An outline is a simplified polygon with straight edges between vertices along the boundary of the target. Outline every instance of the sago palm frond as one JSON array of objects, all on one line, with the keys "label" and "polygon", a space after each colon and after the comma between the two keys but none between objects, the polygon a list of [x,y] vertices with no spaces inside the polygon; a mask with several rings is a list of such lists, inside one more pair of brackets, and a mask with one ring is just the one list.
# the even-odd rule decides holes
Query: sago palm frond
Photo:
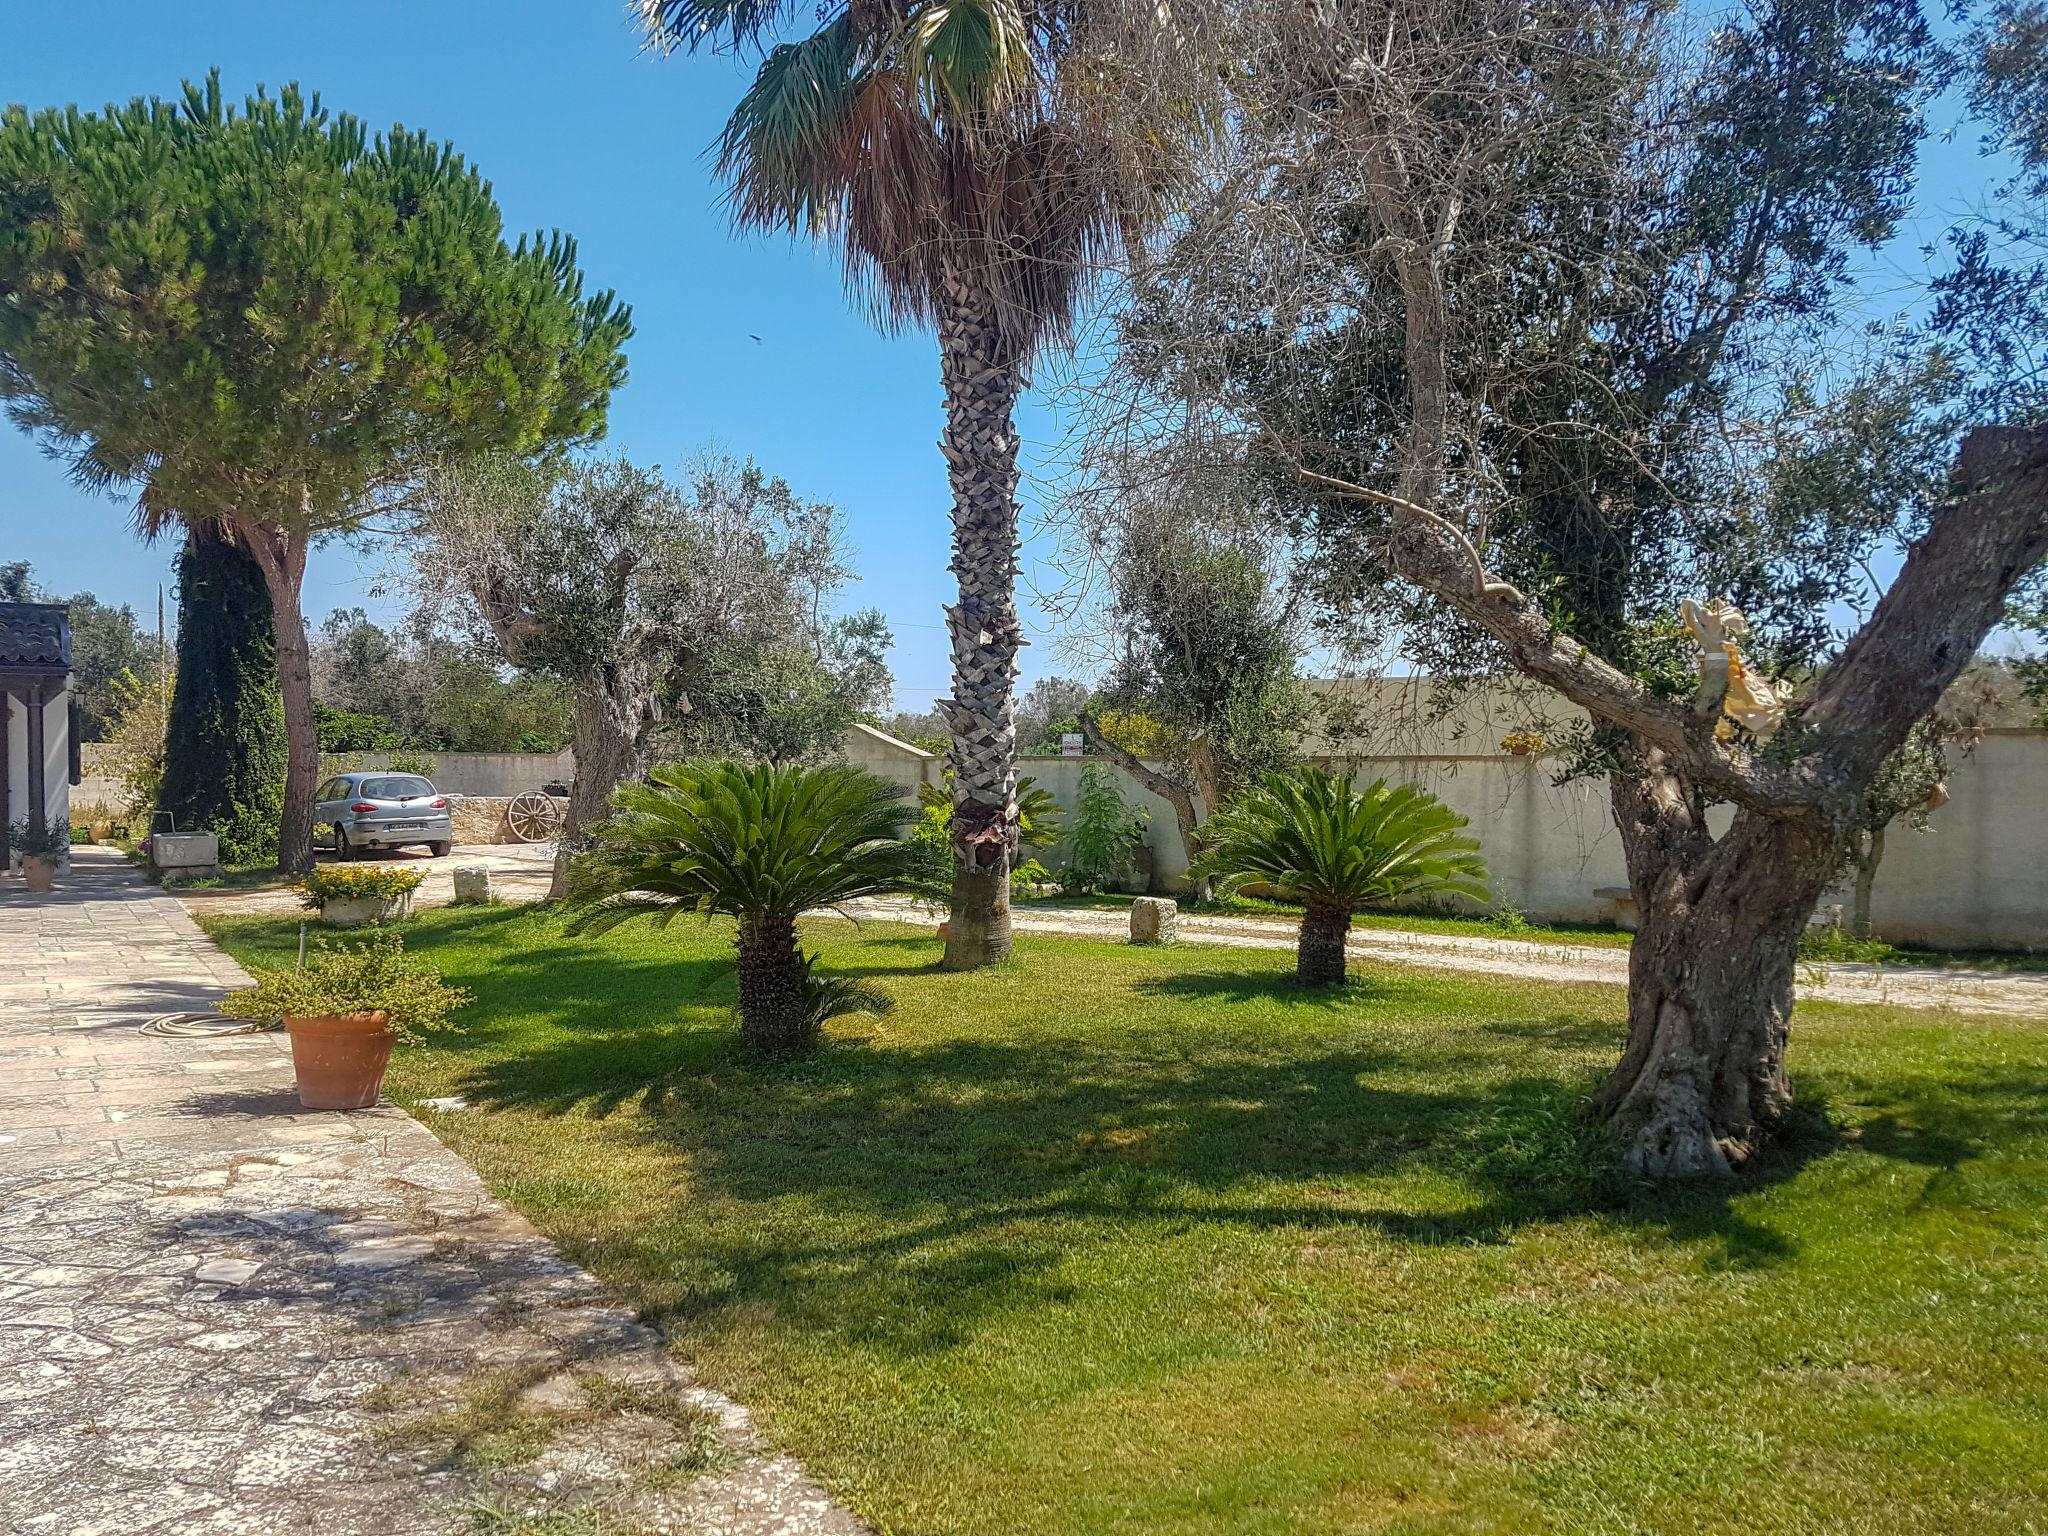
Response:
[{"label": "sago palm frond", "polygon": [[673,764],[654,770],[651,783],[623,788],[614,797],[617,813],[594,829],[594,845],[572,865],[569,932],[599,934],[637,915],[649,915],[661,926],[680,913],[728,915],[754,925],[788,923],[807,910],[837,907],[860,897],[905,889],[925,891],[912,848],[896,836],[905,811],[901,790],[852,767],[752,766],[728,762]]},{"label": "sago palm frond", "polygon": [[885,1016],[894,1010],[895,999],[878,987],[853,977],[817,973],[816,968],[817,955],[804,958],[802,983],[806,1033],[814,1037],[830,1019],[848,1015]]},{"label": "sago palm frond", "polygon": [[1462,833],[1468,822],[1433,795],[1410,784],[1389,788],[1384,778],[1360,790],[1350,780],[1310,767],[1273,775],[1209,821],[1202,830],[1207,847],[1195,866],[1197,872],[1223,876],[1227,887],[1263,881],[1304,902],[1355,909],[1382,902],[1428,894],[1461,894],[1482,902],[1491,900],[1480,842]]}]

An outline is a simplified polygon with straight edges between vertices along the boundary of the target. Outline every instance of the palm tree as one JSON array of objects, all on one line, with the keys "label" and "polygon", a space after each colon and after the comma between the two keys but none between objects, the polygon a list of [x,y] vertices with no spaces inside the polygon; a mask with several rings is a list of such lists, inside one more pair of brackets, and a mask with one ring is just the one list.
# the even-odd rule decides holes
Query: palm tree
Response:
[{"label": "palm tree", "polygon": [[888,891],[920,888],[911,848],[896,836],[903,813],[901,790],[853,767],[753,766],[726,761],[657,767],[647,783],[624,787],[613,796],[618,813],[592,830],[593,846],[571,864],[569,933],[601,933],[641,914],[664,926],[680,913],[736,918],[741,1032],[766,1049],[787,1050],[809,1045],[826,1019],[846,1012],[886,1010],[887,996],[840,979],[817,977],[798,944],[796,922],[801,913]]},{"label": "palm tree", "polygon": [[[787,20],[819,14],[817,30],[769,50],[716,146],[738,227],[836,237],[849,279],[885,327],[933,325],[939,338],[947,420],[942,442],[953,492],[953,562],[960,600],[947,610],[954,660],[953,697],[936,701],[952,736],[954,877],[946,966],[968,970],[1011,952],[1008,870],[1018,843],[1013,686],[1022,639],[1016,609],[1018,440],[1012,413],[1038,351],[1069,336],[1082,287],[1099,265],[1135,242],[1177,177],[1204,92],[1155,89],[1192,50],[1155,0],[832,0],[815,11],[809,0],[637,0],[648,35],[661,47],[742,47],[763,41]],[[1174,123],[1150,124],[1143,103],[1166,102]]]},{"label": "palm tree", "polygon": [[1305,906],[1298,951],[1297,978],[1304,985],[1323,986],[1342,982],[1345,972],[1345,940],[1353,912],[1369,905],[1422,894],[1453,893],[1490,901],[1479,840],[1459,834],[1469,824],[1432,794],[1408,784],[1390,789],[1383,778],[1358,791],[1350,780],[1308,767],[1269,775],[1260,786],[1214,816],[1203,830],[1208,845],[1196,866],[1205,873],[1223,875],[1225,890],[1253,881],[1268,883]]}]

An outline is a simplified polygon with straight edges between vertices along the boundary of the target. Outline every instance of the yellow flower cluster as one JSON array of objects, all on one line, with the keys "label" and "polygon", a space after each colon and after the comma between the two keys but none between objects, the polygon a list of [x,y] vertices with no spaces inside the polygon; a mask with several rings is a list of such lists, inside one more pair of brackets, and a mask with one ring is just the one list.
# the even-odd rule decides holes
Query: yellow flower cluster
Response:
[{"label": "yellow flower cluster", "polygon": [[407,867],[344,865],[316,867],[294,884],[306,908],[317,909],[328,900],[350,898],[396,899],[418,888],[424,881],[423,872]]}]

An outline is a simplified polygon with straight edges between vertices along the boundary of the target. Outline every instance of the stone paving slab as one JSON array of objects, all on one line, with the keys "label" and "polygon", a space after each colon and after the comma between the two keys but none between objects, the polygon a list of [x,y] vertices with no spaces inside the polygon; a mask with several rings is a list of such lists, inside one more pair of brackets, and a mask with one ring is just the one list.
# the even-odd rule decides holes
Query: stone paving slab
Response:
[{"label": "stone paving slab", "polygon": [[319,1532],[323,1536],[554,1529],[748,1536],[862,1536],[866,1528],[751,1432],[744,1409],[698,1384],[647,1326],[491,1195],[472,1171],[418,1122],[388,1106],[350,1115],[299,1108],[281,1035],[171,1040],[136,1033],[155,1014],[202,1008],[245,979],[182,909],[100,850],[83,849],[62,891],[39,901],[0,881],[0,1531],[12,1536]]}]

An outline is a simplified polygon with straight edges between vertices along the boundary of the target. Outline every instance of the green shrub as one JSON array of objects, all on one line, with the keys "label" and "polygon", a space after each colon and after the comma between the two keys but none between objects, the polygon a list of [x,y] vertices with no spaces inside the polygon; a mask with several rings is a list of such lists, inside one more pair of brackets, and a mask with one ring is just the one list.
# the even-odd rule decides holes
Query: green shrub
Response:
[{"label": "green shrub", "polygon": [[344,865],[340,866],[317,866],[295,882],[293,888],[300,893],[302,904],[310,910],[318,910],[327,900],[365,897],[393,900],[415,891],[424,881],[424,875],[418,870],[405,866]]},{"label": "green shrub", "polygon": [[1888,963],[1899,954],[1894,946],[1874,938],[1856,938],[1838,927],[1830,926],[1822,928],[1809,928],[1802,933],[1799,944],[1799,954],[1802,959],[1825,962],[1879,964]]},{"label": "green shrub", "polygon": [[1304,906],[1296,976],[1307,986],[1341,983],[1345,973],[1344,943],[1353,913],[1365,907],[1430,895],[1458,895],[1479,901],[1491,900],[1479,840],[1463,835],[1468,822],[1430,793],[1409,784],[1390,788],[1383,778],[1359,790],[1351,780],[1308,767],[1268,775],[1261,785],[1215,815],[1203,830],[1208,845],[1193,870],[1223,877],[1219,889],[1229,895],[1246,882],[1266,883]]},{"label": "green shrub", "polygon": [[1010,882],[1013,896],[1028,895],[1041,888],[1055,883],[1055,877],[1037,859],[1030,859],[1010,870]]},{"label": "green shrub", "polygon": [[275,859],[286,763],[285,728],[275,662],[273,618],[266,586],[250,555],[216,536],[193,532],[176,563],[180,620],[175,681],[164,745],[162,782],[141,812],[154,808],[169,812],[176,830],[213,830],[224,865],[251,864]]},{"label": "green shrub", "polygon": [[7,828],[6,847],[22,857],[61,858],[73,842],[69,820],[62,818],[50,820],[39,828],[27,817],[15,821]]},{"label": "green shrub", "polygon": [[1093,765],[1083,769],[1073,823],[1066,836],[1066,861],[1058,876],[1061,888],[1077,894],[1092,891],[1127,871],[1144,829],[1145,817],[1124,799],[1115,770]]},{"label": "green shrub", "polygon": [[445,985],[437,968],[405,955],[402,939],[395,933],[384,933],[360,945],[331,946],[316,938],[317,954],[306,966],[251,967],[257,985],[224,997],[219,1011],[230,1017],[275,1023],[287,1018],[374,1011],[387,1013],[393,1032],[402,1039],[417,1039],[421,1031],[448,1029],[450,1013],[472,1000],[470,993]]}]

